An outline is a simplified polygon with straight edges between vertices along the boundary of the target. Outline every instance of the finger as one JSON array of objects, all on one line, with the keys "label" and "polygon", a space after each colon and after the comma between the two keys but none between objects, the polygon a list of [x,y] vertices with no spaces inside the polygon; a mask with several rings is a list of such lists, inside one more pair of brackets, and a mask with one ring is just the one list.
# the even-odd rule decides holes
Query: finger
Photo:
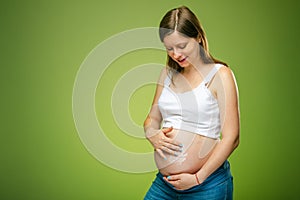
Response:
[{"label": "finger", "polygon": [[180,178],[181,180],[180,175],[170,175],[165,178],[170,182],[171,182],[174,181],[172,182],[176,181],[180,180]]},{"label": "finger", "polygon": [[161,129],[164,134],[165,134],[172,131],[173,129],[173,127],[167,127],[169,128],[165,128]]},{"label": "finger", "polygon": [[176,189],[179,189],[180,185],[180,183],[177,179],[177,181],[168,181],[169,183],[173,185]]},{"label": "finger", "polygon": [[167,177],[163,177],[165,178],[163,179],[172,185],[177,189],[179,189],[180,184],[180,180],[168,180],[168,178]]},{"label": "finger", "polygon": [[168,148],[169,147],[162,146],[161,149],[162,151],[169,154],[174,156],[178,156],[179,154],[179,152],[173,150]]},{"label": "finger", "polygon": [[161,139],[163,140],[163,141],[175,146],[179,147],[183,147],[183,144],[173,139],[172,139],[165,137]]},{"label": "finger", "polygon": [[167,159],[162,150],[160,149],[158,149],[154,150],[164,159],[166,160]]},{"label": "finger", "polygon": [[174,151],[181,152],[183,151],[183,148],[180,146],[174,145],[170,143],[166,143],[166,142],[162,144],[163,147],[164,145],[164,147]]}]

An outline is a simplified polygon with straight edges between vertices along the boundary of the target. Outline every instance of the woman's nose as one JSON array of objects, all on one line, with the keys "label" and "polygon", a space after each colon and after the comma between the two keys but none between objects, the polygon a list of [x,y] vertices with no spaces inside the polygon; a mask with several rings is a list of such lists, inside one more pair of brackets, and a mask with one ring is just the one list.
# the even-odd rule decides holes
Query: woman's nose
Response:
[{"label": "woman's nose", "polygon": [[173,55],[174,58],[176,59],[180,58],[181,54],[182,53],[177,50],[174,50]]}]

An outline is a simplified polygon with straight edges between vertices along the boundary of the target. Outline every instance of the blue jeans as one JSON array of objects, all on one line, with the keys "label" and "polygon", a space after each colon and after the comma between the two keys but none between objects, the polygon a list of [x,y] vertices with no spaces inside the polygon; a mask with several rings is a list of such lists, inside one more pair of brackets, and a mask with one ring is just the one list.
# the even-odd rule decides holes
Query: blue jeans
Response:
[{"label": "blue jeans", "polygon": [[160,172],[156,175],[156,179],[153,182],[144,199],[145,200],[189,200],[232,200],[233,196],[233,179],[230,170],[230,165],[228,161],[226,161],[201,184],[193,187],[186,190],[178,190],[174,188],[171,184],[163,180],[163,176]]}]

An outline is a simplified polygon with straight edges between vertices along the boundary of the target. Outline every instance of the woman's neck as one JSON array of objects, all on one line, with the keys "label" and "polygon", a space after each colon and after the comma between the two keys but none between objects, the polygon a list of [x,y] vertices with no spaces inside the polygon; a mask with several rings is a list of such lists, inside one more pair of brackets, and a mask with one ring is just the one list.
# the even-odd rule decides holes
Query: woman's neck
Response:
[{"label": "woman's neck", "polygon": [[199,59],[196,59],[198,60],[192,63],[188,66],[183,69],[181,73],[182,73],[182,75],[186,76],[190,76],[190,75],[195,73],[196,72],[200,73],[199,72],[204,66],[205,64],[200,57]]}]

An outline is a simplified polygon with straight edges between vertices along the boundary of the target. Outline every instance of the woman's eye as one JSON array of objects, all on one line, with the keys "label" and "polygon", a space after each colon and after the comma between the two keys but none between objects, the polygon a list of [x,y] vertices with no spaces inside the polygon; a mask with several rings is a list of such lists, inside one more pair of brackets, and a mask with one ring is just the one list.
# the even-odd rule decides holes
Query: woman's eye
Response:
[{"label": "woman's eye", "polygon": [[172,48],[165,48],[169,51],[172,51],[174,49]]},{"label": "woman's eye", "polygon": [[186,46],[187,45],[183,45],[178,47],[181,49],[184,49]]}]

